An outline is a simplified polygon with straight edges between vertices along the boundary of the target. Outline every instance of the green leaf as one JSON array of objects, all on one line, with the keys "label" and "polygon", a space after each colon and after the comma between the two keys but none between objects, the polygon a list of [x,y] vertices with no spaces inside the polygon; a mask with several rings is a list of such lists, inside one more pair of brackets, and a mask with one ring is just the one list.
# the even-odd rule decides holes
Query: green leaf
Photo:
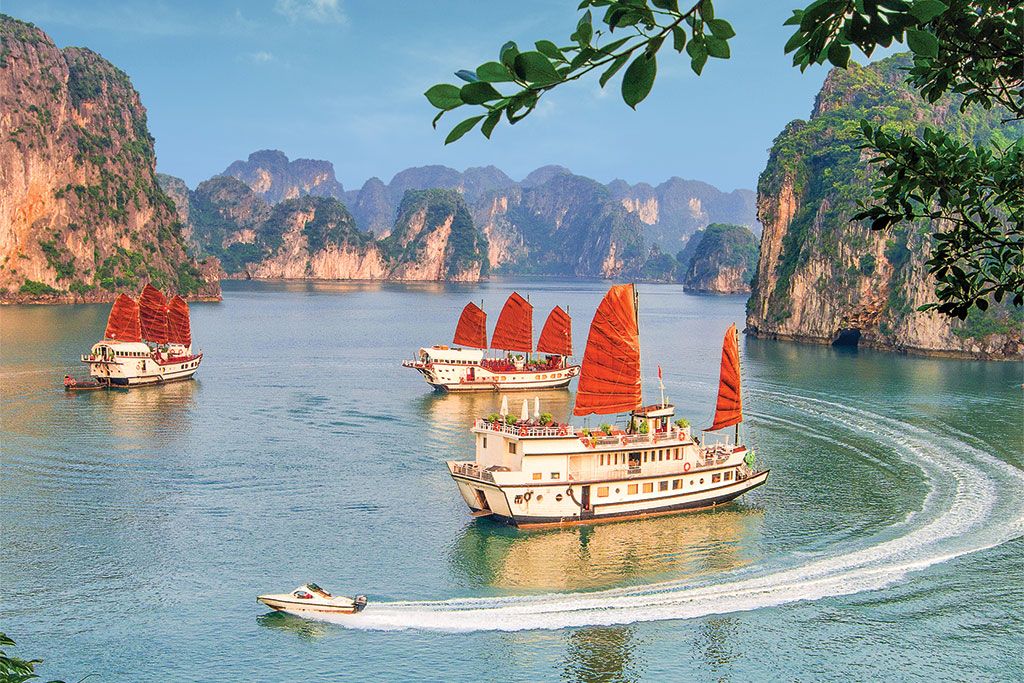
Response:
[{"label": "green leaf", "polygon": [[535,43],[537,50],[553,60],[565,62],[566,60],[561,50],[553,42],[546,40],[540,40]]},{"label": "green leaf", "polygon": [[712,0],[702,0],[699,4],[699,10],[702,19],[706,22],[714,19],[714,9]]},{"label": "green leaf", "polygon": [[518,54],[515,59],[514,70],[517,76],[532,84],[547,85],[562,80],[548,58],[540,52],[531,51]]},{"label": "green leaf", "polygon": [[911,6],[909,12],[921,23],[926,23],[945,12],[950,7],[939,0],[919,0]]},{"label": "green leaf", "polygon": [[662,9],[673,12],[678,12],[678,0],[652,0],[652,4],[657,8]]},{"label": "green leaf", "polygon": [[593,35],[592,20],[592,15],[589,9],[578,22],[576,31],[571,38],[576,40],[580,47],[589,46]]},{"label": "green leaf", "polygon": [[444,110],[450,110],[460,106],[463,104],[460,94],[460,88],[454,85],[448,84],[438,84],[427,90],[424,94],[430,103],[437,108]]},{"label": "green leaf", "polygon": [[447,137],[444,144],[447,145],[459,139],[472,129],[478,122],[485,118],[484,114],[478,116],[472,117],[461,122],[454,127]]},{"label": "green leaf", "polygon": [[678,25],[673,27],[672,31],[673,37],[673,47],[678,52],[682,52],[686,45],[687,36],[685,30]]},{"label": "green leaf", "polygon": [[624,75],[622,83],[622,97],[629,106],[635,109],[637,104],[644,100],[650,92],[653,86],[657,71],[656,56],[645,52],[639,55],[629,66]]},{"label": "green leaf", "polygon": [[515,57],[520,53],[515,42],[509,41],[503,45],[500,51],[500,62],[510,69],[513,68]]},{"label": "green leaf", "polygon": [[604,73],[600,76],[599,81],[601,87],[603,88],[606,84],[621,68],[628,60],[632,53],[626,53],[616,58]]},{"label": "green leaf", "polygon": [[910,29],[906,33],[907,43],[911,50],[917,55],[924,57],[935,57],[938,55],[939,43],[935,35],[926,31]]},{"label": "green leaf", "polygon": [[851,54],[851,50],[849,46],[843,45],[836,40],[828,47],[827,56],[830,63],[837,67],[847,68]]},{"label": "green leaf", "polygon": [[488,114],[485,121],[481,127],[481,131],[485,137],[489,139],[493,130],[501,118],[502,110],[498,109]]},{"label": "green leaf", "polygon": [[805,44],[807,40],[807,36],[802,31],[798,30],[790,38],[784,46],[784,54],[787,54]]},{"label": "green leaf", "polygon": [[728,21],[721,19],[711,19],[707,23],[713,35],[719,38],[726,40],[735,36],[735,32],[731,25]]},{"label": "green leaf", "polygon": [[467,84],[460,89],[460,96],[463,102],[467,104],[474,105],[482,104],[491,100],[499,99],[503,96],[490,84],[485,82],[475,82]]},{"label": "green leaf", "polygon": [[696,57],[692,57],[691,62],[691,69],[699,76],[701,73],[703,68],[707,61],[707,54],[702,54]]},{"label": "green leaf", "polygon": [[709,56],[727,60],[730,56],[730,51],[728,43],[726,41],[714,36],[707,36],[705,40],[707,52]]},{"label": "green leaf", "polygon": [[462,80],[470,83],[475,82],[479,80],[475,72],[467,70],[461,70],[456,72],[455,71],[455,75]]},{"label": "green leaf", "polygon": [[482,81],[490,83],[501,82],[509,82],[514,80],[512,73],[506,66],[498,62],[488,62],[478,67],[476,71],[478,78]]}]

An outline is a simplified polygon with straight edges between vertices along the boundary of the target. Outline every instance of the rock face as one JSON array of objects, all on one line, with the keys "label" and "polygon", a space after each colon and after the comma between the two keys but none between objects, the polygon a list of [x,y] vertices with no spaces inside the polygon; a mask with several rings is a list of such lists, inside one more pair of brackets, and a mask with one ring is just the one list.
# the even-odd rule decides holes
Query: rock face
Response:
[{"label": "rock face", "polygon": [[0,301],[110,301],[120,291],[136,293],[147,280],[163,290],[197,298],[220,298],[216,262],[201,264],[188,256],[176,208],[155,179],[155,155],[142,104],[127,75],[95,53],[83,48],[58,49],[46,34],[30,24],[0,14],[0,188]]},{"label": "rock face", "polygon": [[333,166],[329,161],[306,159],[297,159],[291,162],[284,153],[277,150],[260,150],[249,155],[247,161],[234,161],[222,174],[232,176],[244,182],[260,197],[270,203],[274,203],[307,195],[344,198],[344,189],[336,179]]},{"label": "rock face", "polygon": [[824,343],[860,344],[883,349],[984,358],[1018,358],[1024,350],[1021,337],[1022,311],[994,306],[984,313],[975,311],[964,322],[916,309],[934,298],[934,284],[925,267],[931,249],[928,225],[877,233],[849,219],[857,210],[857,200],[870,197],[871,175],[864,172],[866,158],[858,151],[860,118],[886,122],[913,131],[928,123],[981,140],[997,135],[1017,139],[1024,131],[1020,125],[1004,124],[1001,112],[970,108],[965,114],[958,111],[959,102],[947,97],[930,106],[903,83],[907,58],[898,55],[863,68],[852,64],[848,70],[834,69],[826,79],[809,121],[794,121],[777,137],[758,187],[758,214],[764,229],[756,277],[747,309],[747,332],[758,336]]},{"label": "rock face", "polygon": [[636,214],[645,226],[644,234],[647,241],[667,253],[673,253],[682,248],[693,233],[713,223],[735,224],[745,226],[760,235],[760,226],[756,219],[755,195],[752,191],[743,189],[725,193],[704,182],[673,177],[655,187],[645,183],[631,185],[621,180],[612,181],[608,186],[614,196],[629,211]]},{"label": "rock face", "polygon": [[677,259],[683,269],[678,277],[688,291],[725,294],[748,293],[751,289],[750,283],[758,262],[758,242],[753,233],[746,226],[719,224],[715,223],[694,234]]},{"label": "rock face", "polygon": [[233,176],[216,176],[187,194],[193,234],[202,251],[218,257],[227,276],[260,279],[397,280],[475,281],[487,273],[485,238],[475,229],[462,196],[454,190],[409,191],[400,206],[399,217],[384,239],[359,229],[354,218],[339,199],[309,195],[269,205],[247,185]]},{"label": "rock face", "polygon": [[477,204],[476,218],[491,247],[488,255],[490,266],[500,272],[587,277],[614,277],[639,271],[644,259],[643,226],[639,219],[615,201],[607,188],[594,180],[569,173],[552,173],[542,182],[508,190],[492,192]]}]

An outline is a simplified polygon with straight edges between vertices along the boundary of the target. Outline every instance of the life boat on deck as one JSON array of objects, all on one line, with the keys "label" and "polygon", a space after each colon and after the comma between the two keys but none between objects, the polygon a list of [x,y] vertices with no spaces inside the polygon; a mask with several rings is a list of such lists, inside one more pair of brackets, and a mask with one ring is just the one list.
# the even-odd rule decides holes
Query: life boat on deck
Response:
[{"label": "life boat on deck", "polygon": [[305,612],[316,613],[351,614],[361,611],[367,605],[367,598],[361,595],[356,597],[338,596],[333,595],[314,583],[307,583],[300,586],[290,593],[278,594],[267,594],[258,596],[256,601],[276,611],[283,611],[293,613],[301,613]]}]

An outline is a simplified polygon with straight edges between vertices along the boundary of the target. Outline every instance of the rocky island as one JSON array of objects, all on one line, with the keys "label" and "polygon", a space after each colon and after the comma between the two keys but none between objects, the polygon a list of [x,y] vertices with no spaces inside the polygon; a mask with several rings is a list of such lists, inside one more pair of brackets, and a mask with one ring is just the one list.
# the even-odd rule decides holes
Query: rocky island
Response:
[{"label": "rocky island", "polygon": [[192,298],[220,298],[217,261],[190,258],[175,205],[155,179],[156,157],[143,106],[127,75],[94,52],[84,48],[58,48],[44,32],[30,24],[0,14],[0,179],[0,302],[111,301],[119,291],[137,291],[144,282]]},{"label": "rocky island", "polygon": [[961,113],[958,99],[947,96],[930,105],[904,83],[908,58],[896,56],[868,65],[831,70],[817,98],[809,121],[792,121],[776,139],[758,186],[758,216],[764,228],[756,277],[747,309],[747,333],[762,337],[830,344],[848,344],[908,352],[981,358],[1019,358],[1024,350],[1024,311],[1005,306],[992,306],[986,311],[973,310],[964,322],[932,312],[919,312],[917,307],[934,300],[934,283],[925,266],[930,252],[930,226],[901,227],[888,232],[872,232],[866,224],[851,222],[860,201],[870,198],[871,174],[864,171],[867,158],[859,148],[861,118],[914,130],[926,123],[979,140],[1020,138],[1024,125],[1004,123],[1004,112],[975,107]]}]

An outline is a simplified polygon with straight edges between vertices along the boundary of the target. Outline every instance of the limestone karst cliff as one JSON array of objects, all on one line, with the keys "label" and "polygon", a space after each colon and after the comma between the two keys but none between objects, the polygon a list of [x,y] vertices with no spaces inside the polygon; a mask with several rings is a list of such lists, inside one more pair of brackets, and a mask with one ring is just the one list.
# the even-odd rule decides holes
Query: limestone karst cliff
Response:
[{"label": "limestone karst cliff", "polygon": [[750,285],[758,260],[758,241],[750,229],[744,226],[714,223],[695,233],[677,259],[682,269],[678,278],[688,291],[727,294],[750,293]]},{"label": "limestone karst cliff", "polygon": [[238,160],[229,165],[222,174],[237,178],[249,185],[258,196],[270,203],[311,195],[344,198],[344,188],[336,179],[333,165],[329,161],[309,159],[290,160],[283,152],[276,150],[261,150],[250,154],[246,161]]},{"label": "limestone karst cliff", "polygon": [[400,205],[399,216],[384,239],[360,229],[342,201],[334,198],[309,195],[268,204],[247,185],[233,176],[217,176],[202,183],[186,197],[192,233],[200,251],[218,257],[227,276],[260,279],[411,280],[475,281],[487,273],[485,239],[474,227],[463,198],[457,191],[410,191]]},{"label": "limestone karst cliff", "polygon": [[978,141],[1017,139],[1022,133],[1022,125],[1007,123],[999,111],[973,108],[961,113],[956,99],[947,96],[930,106],[904,84],[906,58],[898,55],[862,68],[852,63],[849,69],[833,69],[827,78],[808,121],[794,121],[776,138],[758,187],[758,215],[764,228],[756,277],[747,309],[747,332],[758,336],[824,343],[856,343],[883,349],[984,358],[1018,358],[1023,351],[1021,310],[995,305],[985,312],[975,311],[963,322],[931,312],[919,312],[917,307],[934,300],[934,284],[925,267],[930,251],[929,225],[911,226],[879,234],[849,219],[858,210],[856,202],[870,198],[871,173],[866,168],[867,155],[858,149],[860,118],[917,131],[927,123]]},{"label": "limestone karst cliff", "polygon": [[156,181],[154,144],[147,127],[146,112],[127,75],[94,52],[84,48],[58,48],[44,32],[32,25],[0,14],[0,204],[0,301],[100,301],[113,299],[119,291],[136,292],[146,280],[164,290],[196,298],[219,298],[218,266],[213,259],[202,264],[189,257],[175,206]]}]

